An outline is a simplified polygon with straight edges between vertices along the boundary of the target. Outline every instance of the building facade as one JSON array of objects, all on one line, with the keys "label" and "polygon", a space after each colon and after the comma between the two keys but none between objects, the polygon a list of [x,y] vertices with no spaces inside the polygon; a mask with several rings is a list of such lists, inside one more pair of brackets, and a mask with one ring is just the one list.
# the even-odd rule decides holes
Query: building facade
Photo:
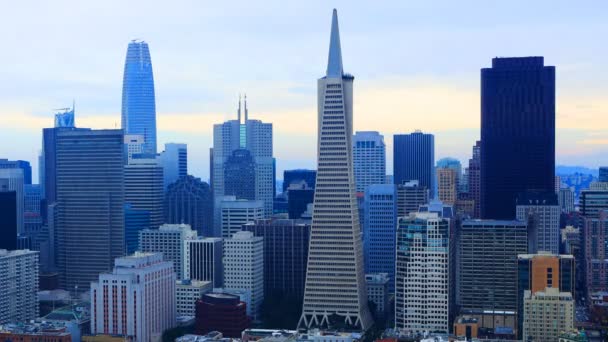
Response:
[{"label": "building facade", "polygon": [[229,156],[224,164],[224,196],[234,196],[238,199],[252,200],[256,200],[256,165],[254,159],[249,150],[245,149],[237,149],[232,152],[230,158]]},{"label": "building facade", "polygon": [[472,149],[472,156],[470,160],[469,158],[469,163],[467,171],[468,183],[468,191],[471,197],[474,201],[474,205],[473,218],[481,218],[481,151],[481,142],[478,140]]},{"label": "building facade", "polygon": [[546,251],[555,254],[559,254],[560,248],[560,218],[561,210],[555,192],[549,193],[527,193],[521,194],[517,197],[516,214],[516,219],[527,224],[528,228],[529,253],[534,254],[540,251]]},{"label": "building facade", "polygon": [[160,337],[165,330],[174,327],[176,320],[175,284],[176,280],[172,262],[164,261],[161,253],[145,253],[137,252],[132,255],[116,259],[114,268],[112,273],[100,274],[97,282],[91,282],[91,334],[115,335],[141,342],[150,341]]},{"label": "building facade", "polygon": [[245,231],[241,231],[236,233],[230,238],[224,240],[224,255],[223,259],[224,269],[224,287],[231,289],[242,289],[250,292],[251,296],[251,307],[249,311],[253,320],[257,321],[261,320],[261,306],[264,299],[264,237],[255,236],[252,232]]},{"label": "building facade", "polygon": [[8,184],[4,191],[14,191],[16,195],[16,207],[17,229],[18,234],[24,234],[24,176],[22,168],[0,168],[0,181],[5,180],[4,185]]},{"label": "building facade", "polygon": [[431,134],[423,133],[419,130],[410,134],[402,134],[394,135],[393,158],[393,169],[394,183],[398,185],[404,182],[414,180],[418,180],[420,186],[426,187],[430,193],[430,197],[434,199],[435,191],[435,181],[434,136]]},{"label": "building facade", "polygon": [[149,228],[156,229],[164,223],[163,203],[164,199],[163,180],[163,168],[156,158],[146,159],[133,158],[125,167],[124,172],[124,195],[125,203],[130,204],[131,209],[147,211],[149,214]]},{"label": "building facade", "polygon": [[0,180],[0,249],[13,250],[17,249],[17,238],[18,234],[17,217],[17,198],[16,191],[8,191],[8,180]]},{"label": "building facade", "polygon": [[584,251],[585,255],[586,287],[588,299],[593,292],[608,292],[608,211],[601,211],[597,217],[591,217],[585,218],[585,226],[583,230]]},{"label": "building facade", "polygon": [[220,207],[221,236],[225,239],[230,238],[236,233],[242,230],[243,225],[250,222],[264,218],[264,204],[262,201],[250,200],[240,200],[233,196],[225,196],[219,203]]},{"label": "building facade", "polygon": [[373,323],[367,304],[367,292],[365,286],[363,254],[359,216],[355,194],[355,182],[352,164],[353,86],[354,77],[343,72],[337,12],[334,8],[333,15],[327,71],[325,77],[318,80],[318,164],[312,220],[311,236],[303,308],[298,327],[322,326],[329,323],[329,317],[336,314],[346,325],[357,326],[366,331]]},{"label": "building facade", "polygon": [[223,242],[221,238],[197,238],[199,239],[185,240],[184,245],[184,249],[183,270],[182,274],[184,279],[198,280],[203,281],[208,281],[212,283],[214,288],[219,288],[223,287],[223,264],[222,260],[223,256]]},{"label": "building facade", "polygon": [[141,231],[139,235],[139,251],[143,252],[158,253],[162,253],[164,260],[172,262],[177,279],[184,279],[182,271],[183,267],[185,253],[184,249],[187,240],[192,240],[197,238],[197,232],[191,229],[190,225],[184,224],[165,224],[156,229],[146,229]]},{"label": "building facade", "polygon": [[386,316],[391,308],[389,307],[390,291],[389,287],[391,281],[387,273],[377,273],[373,274],[366,274],[366,284],[368,296],[368,300],[374,303],[376,307],[376,314],[381,317]]},{"label": "building facade", "polygon": [[38,318],[39,312],[38,294],[39,286],[39,252],[27,250],[16,250],[8,251],[4,249],[0,249],[0,287],[0,324],[20,322],[25,322]]},{"label": "building facade", "polygon": [[195,305],[197,300],[201,299],[203,295],[212,291],[213,289],[212,283],[208,281],[202,281],[186,279],[176,280],[176,297],[177,317],[195,317]]},{"label": "building facade", "polygon": [[298,169],[293,170],[285,170],[283,177],[283,187],[282,191],[284,192],[288,189],[291,184],[295,183],[299,184],[303,182],[311,189],[315,189],[316,180],[316,176],[317,174],[316,170]]},{"label": "building facade", "polygon": [[575,330],[574,321],[575,304],[573,296],[570,292],[563,292],[558,288],[547,288],[544,290],[533,293],[532,291],[525,291],[524,296],[523,341],[534,341],[545,342],[558,341],[561,333],[568,332]]},{"label": "building facade", "polygon": [[125,134],[134,135],[140,135],[144,137],[143,153],[156,154],[157,150],[155,92],[152,66],[148,44],[144,41],[134,40],[129,43],[125,62],[123,78],[121,122],[121,127]]},{"label": "building facade", "polygon": [[410,215],[411,213],[418,212],[420,206],[429,203],[429,188],[420,185],[419,181],[415,180],[416,181],[408,181],[401,184],[397,185],[397,217],[405,217]]},{"label": "building facade", "polygon": [[201,299],[196,302],[196,313],[195,332],[199,335],[204,335],[213,331],[217,331],[221,332],[223,336],[230,338],[240,338],[243,331],[250,327],[250,319],[247,315],[246,304],[240,300],[239,296],[226,293],[213,293],[204,294]]},{"label": "building facade", "polygon": [[208,183],[202,181],[190,175],[181,178],[169,185],[165,195],[165,223],[178,224],[183,223],[188,224],[202,236],[209,237],[214,236],[213,223],[213,197],[211,189]]},{"label": "building facade", "polygon": [[164,189],[166,190],[169,185],[172,184],[182,177],[186,177],[188,173],[188,158],[187,145],[182,143],[166,143],[164,151],[159,156],[160,161],[163,168],[164,182]]},{"label": "building facade", "polygon": [[360,131],[355,133],[352,140],[353,148],[353,167],[357,192],[365,192],[368,186],[375,184],[384,184],[386,179],[386,156],[384,138],[379,132],[370,131]]},{"label": "building facade", "polygon": [[437,168],[436,172],[437,180],[437,198],[444,203],[451,205],[455,205],[458,198],[458,176],[455,170],[451,168]]},{"label": "building facade", "polygon": [[583,190],[580,194],[580,202],[579,200],[581,214],[586,217],[599,217],[600,212],[604,210],[608,210],[608,190]]},{"label": "building facade", "polygon": [[395,298],[395,328],[407,333],[441,332],[446,334],[449,330],[449,273],[450,269],[449,260],[449,219],[440,218],[436,213],[415,213],[406,218],[399,218],[397,232]]},{"label": "building facade", "polygon": [[574,192],[569,188],[561,188],[558,193],[558,201],[562,212],[567,214],[571,213],[575,211],[575,205]]},{"label": "building facade", "polygon": [[520,58],[493,58],[491,68],[481,69],[481,214],[483,219],[492,219],[509,220],[515,218],[515,201],[518,194],[530,190],[545,192],[553,192],[555,187],[554,181],[555,171],[555,66],[545,66],[543,57],[524,57]]}]

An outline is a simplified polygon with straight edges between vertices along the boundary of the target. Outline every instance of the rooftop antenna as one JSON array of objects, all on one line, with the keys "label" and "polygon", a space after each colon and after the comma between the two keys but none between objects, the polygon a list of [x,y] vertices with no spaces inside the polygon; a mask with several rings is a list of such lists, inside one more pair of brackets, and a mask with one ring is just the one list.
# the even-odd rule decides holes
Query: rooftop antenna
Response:
[{"label": "rooftop antenna", "polygon": [[241,96],[239,92],[238,108],[238,121],[240,125],[241,122]]},{"label": "rooftop antenna", "polygon": [[72,112],[75,113],[75,100],[73,97]]},{"label": "rooftop antenna", "polygon": [[245,124],[248,120],[248,116],[247,101],[247,97],[245,93],[244,98],[244,106],[245,120]]}]

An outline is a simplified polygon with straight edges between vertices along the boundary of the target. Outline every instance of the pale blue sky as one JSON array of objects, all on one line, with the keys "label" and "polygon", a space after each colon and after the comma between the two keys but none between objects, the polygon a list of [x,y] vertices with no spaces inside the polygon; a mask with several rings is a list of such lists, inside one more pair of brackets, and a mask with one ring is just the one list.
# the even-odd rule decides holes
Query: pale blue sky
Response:
[{"label": "pale blue sky", "polygon": [[315,166],[316,140],[316,80],[325,72],[332,7],[338,9],[345,70],[355,75],[355,130],[381,130],[388,145],[388,173],[392,173],[392,134],[420,129],[436,134],[436,157],[453,156],[465,162],[479,133],[479,68],[490,66],[492,56],[544,55],[546,64],[557,66],[558,102],[557,163],[596,166],[608,163],[608,97],[608,48],[605,42],[608,32],[608,3],[604,1],[371,1],[256,1],[216,2],[196,1],[59,1],[45,2],[5,2],[0,13],[0,157],[27,159],[36,164],[41,128],[52,125],[52,109],[68,106],[76,98],[77,125],[98,128],[120,126],[120,108],[123,65],[128,41],[136,37],[149,42],[155,75],[159,142],[188,142],[190,173],[208,179],[208,149],[211,145],[212,124],[234,116],[238,94],[247,92],[251,116],[274,123],[275,147],[278,169]]}]

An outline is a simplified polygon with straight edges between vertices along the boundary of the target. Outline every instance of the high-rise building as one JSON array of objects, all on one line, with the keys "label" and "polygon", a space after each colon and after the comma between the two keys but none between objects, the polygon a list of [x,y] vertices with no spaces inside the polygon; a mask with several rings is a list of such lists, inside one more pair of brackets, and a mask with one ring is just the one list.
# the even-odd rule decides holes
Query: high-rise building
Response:
[{"label": "high-rise building", "polygon": [[430,197],[434,199],[435,191],[435,177],[434,173],[435,169],[434,148],[434,135],[419,131],[409,134],[400,134],[394,135],[393,158],[393,172],[395,184],[403,184],[405,181],[418,180],[420,185],[429,189]]},{"label": "high-rise building", "polygon": [[5,191],[14,191],[16,194],[16,200],[17,234],[24,234],[24,179],[23,170],[19,168],[8,168],[4,169],[0,168],[0,181],[4,180],[9,183]]},{"label": "high-rise building", "polygon": [[560,335],[565,332],[570,332],[575,329],[574,322],[575,304],[573,295],[569,292],[562,291],[558,288],[552,288],[548,287],[542,291],[534,292],[526,290],[523,297],[524,302],[523,325],[523,341],[541,341],[545,342],[556,341],[562,341]]},{"label": "high-rise building", "polygon": [[395,241],[397,222],[397,197],[396,186],[393,184],[374,184],[368,186],[365,195],[365,216],[363,230],[363,237],[365,270],[366,274],[377,273],[386,273],[390,279],[389,286],[389,291],[394,292],[395,266]]},{"label": "high-rise building", "polygon": [[544,57],[524,57],[520,58],[493,58],[491,68],[481,69],[481,218],[507,220],[515,218],[515,201],[518,194],[527,191],[553,192],[555,171],[555,66],[544,66]]},{"label": "high-rise building", "polygon": [[472,156],[469,160],[469,165],[467,170],[468,184],[468,190],[471,198],[474,202],[473,218],[481,218],[481,151],[481,142],[478,140],[472,150]]},{"label": "high-rise building", "polygon": [[211,292],[203,295],[201,299],[196,302],[196,311],[195,332],[200,335],[204,335],[213,331],[217,331],[221,332],[223,336],[230,338],[241,338],[242,332],[250,327],[250,320],[247,314],[247,306],[245,302],[241,300],[239,296],[228,293],[221,293]]},{"label": "high-rise building", "polygon": [[446,168],[438,167],[436,171],[437,181],[437,198],[444,203],[451,205],[455,204],[458,198],[458,179],[457,174],[455,170],[451,168]]},{"label": "high-rise building", "polygon": [[518,256],[518,297],[517,301],[518,311],[518,338],[521,340],[524,330],[524,324],[525,292],[530,291],[532,296],[549,288],[556,288],[559,292],[570,293],[570,297],[574,297],[575,291],[575,260],[573,255],[557,255],[546,252],[542,252],[538,254],[526,254]]},{"label": "high-rise building", "polygon": [[210,281],[215,289],[223,287],[223,265],[222,261],[223,255],[223,242],[221,238],[199,238],[196,239],[186,240],[184,244],[183,270],[182,274],[184,279],[188,279],[204,281]]},{"label": "high-rise building", "polygon": [[462,222],[459,234],[459,268],[457,301],[461,310],[480,311],[486,310],[515,312],[517,308],[517,255],[527,253],[527,227],[525,223],[517,221],[471,220]]},{"label": "high-rise building", "polygon": [[606,166],[601,166],[603,167],[599,167],[598,177],[598,181],[601,182],[608,182],[608,167]]},{"label": "high-rise building", "polygon": [[567,214],[571,213],[575,211],[574,200],[574,192],[569,188],[561,188],[558,193],[558,201],[562,212]]},{"label": "high-rise building", "polygon": [[24,233],[32,238],[41,228],[42,224],[41,205],[42,199],[41,186],[37,184],[26,184],[24,187]]},{"label": "high-rise building", "polygon": [[146,210],[136,209],[132,208],[131,204],[127,203],[125,206],[125,247],[127,255],[132,254],[139,249],[139,237],[140,231],[150,228],[150,212]]},{"label": "high-rise building", "polygon": [[303,216],[301,215],[306,212],[308,205],[312,204],[314,200],[314,189],[309,188],[307,184],[303,181],[300,183],[292,183],[286,192],[287,194],[287,207],[288,217],[291,219],[299,219]]},{"label": "high-rise building", "polygon": [[242,289],[250,292],[251,296],[251,303],[250,314],[253,320],[257,321],[261,320],[261,305],[264,299],[264,237],[256,236],[251,232],[247,231],[239,231],[230,238],[224,240],[224,255],[223,259],[224,269],[224,287],[232,289]]},{"label": "high-rise building", "polygon": [[234,196],[238,199],[252,200],[256,200],[256,188],[255,184],[256,180],[256,165],[254,159],[249,150],[245,149],[237,149],[232,151],[232,155],[228,157],[224,165],[224,196]]},{"label": "high-rise building", "polygon": [[164,194],[163,187],[163,168],[155,158],[147,159],[134,158],[124,168],[124,197],[125,203],[131,204],[131,209],[147,211],[149,214],[149,228],[156,229],[164,222],[163,207]]},{"label": "high-rise building", "polygon": [[191,229],[190,225],[184,224],[165,224],[156,229],[147,229],[140,231],[139,238],[139,251],[155,253],[162,253],[164,261],[172,261],[174,267],[174,271],[178,279],[184,279],[182,271],[185,254],[185,245],[187,240],[192,240],[197,238],[197,232]]},{"label": "high-rise building", "polygon": [[133,158],[143,154],[144,144],[144,137],[141,135],[124,135],[124,145],[126,152],[125,154],[127,158],[126,164],[130,163]]},{"label": "high-rise building", "polygon": [[91,335],[99,334],[119,336],[137,341],[151,341],[161,336],[164,331],[175,326],[176,318],[176,309],[175,292],[176,280],[172,262],[164,261],[161,253],[147,253],[137,252],[133,255],[117,258],[113,272],[99,274],[98,281],[91,283]]},{"label": "high-rise building", "polygon": [[427,187],[421,186],[419,185],[419,181],[415,180],[411,181],[408,181],[401,184],[397,185],[397,217],[405,217],[411,215],[409,213],[418,212],[420,206],[429,203],[429,191]]},{"label": "high-rise building", "polygon": [[444,169],[446,168],[454,170],[455,175],[456,179],[457,187],[458,192],[463,192],[463,173],[462,166],[461,162],[457,159],[450,157],[446,157],[439,159],[436,163],[436,169]]},{"label": "high-rise building", "polygon": [[213,223],[213,200],[211,188],[207,183],[190,175],[178,179],[177,181],[169,185],[165,195],[165,223],[171,223],[175,224],[184,223],[188,224],[200,234],[198,235],[207,237],[214,236]]},{"label": "high-rise building", "polygon": [[519,195],[516,200],[516,219],[527,224],[528,230],[528,253],[534,254],[540,251],[550,252],[554,254],[559,254],[560,240],[559,234],[561,210],[557,201],[557,197],[554,192],[542,193],[526,192]]},{"label": "high-rise building", "polygon": [[287,190],[291,184],[295,183],[300,184],[303,182],[308,186],[308,188],[314,189],[316,182],[316,176],[317,174],[316,170],[298,169],[293,170],[285,170],[283,178],[283,193]]},{"label": "high-rise building", "polygon": [[144,142],[143,153],[156,154],[157,150],[156,112],[154,82],[152,66],[148,44],[146,42],[138,40],[133,40],[129,43],[125,62],[123,79],[122,100],[121,127],[126,135],[140,135],[144,137]]},{"label": "high-rise building", "polygon": [[222,239],[231,238],[235,233],[239,232],[244,224],[260,219],[264,218],[264,204],[262,201],[242,200],[236,199],[236,196],[225,196],[219,203],[221,233]]},{"label": "high-rise building", "polygon": [[249,119],[246,99],[245,97],[244,108],[244,121],[241,117],[241,102],[239,98],[238,120],[230,120],[223,123],[214,125],[214,136],[212,173],[213,192],[216,203],[214,217],[217,221],[215,223],[216,235],[220,235],[219,208],[219,201],[226,195],[225,172],[226,163],[236,149],[248,149],[255,162],[255,199],[264,202],[264,216],[270,216],[273,212],[273,203],[275,194],[274,163],[272,137],[272,124],[256,120]]},{"label": "high-rise building", "polygon": [[580,211],[583,216],[588,217],[598,217],[601,211],[608,210],[608,190],[583,190],[580,194]]},{"label": "high-rise building", "polygon": [[310,224],[304,221],[287,219],[265,219],[245,224],[242,229],[251,232],[257,237],[263,237],[264,247],[264,289],[265,297],[269,298],[277,293],[293,295],[298,298],[303,297],[308,256],[310,229]]},{"label": "high-rise building", "polygon": [[30,163],[27,161],[22,160],[10,161],[6,159],[0,159],[0,169],[21,169],[23,176],[23,181],[24,185],[32,185],[32,171]]},{"label": "high-rise building", "polygon": [[62,130],[56,134],[56,201],[54,228],[57,241],[57,266],[61,276],[62,288],[73,289],[76,285],[81,290],[86,290],[90,284],[101,273],[110,271],[114,258],[124,255],[124,194],[123,135],[122,130]]},{"label": "high-rise building", "polygon": [[163,167],[164,183],[164,189],[166,190],[168,186],[183,177],[187,176],[187,168],[188,160],[187,145],[180,143],[165,143],[165,150],[161,152],[159,157]]},{"label": "high-rise building", "polygon": [[197,300],[201,299],[204,294],[212,291],[213,289],[212,283],[208,281],[203,281],[186,279],[176,280],[176,295],[177,317],[195,317],[195,304]]},{"label": "high-rise building", "polygon": [[8,251],[4,249],[0,249],[0,287],[0,324],[19,322],[26,322],[30,320],[37,319],[39,314],[38,296],[39,284],[39,254],[37,251],[23,250],[16,250]]},{"label": "high-rise building", "polygon": [[608,291],[608,211],[600,211],[598,215],[594,217],[586,217],[583,232],[584,249],[585,257],[586,288],[588,299],[592,293],[601,291],[605,292]]},{"label": "high-rise building", "polygon": [[307,272],[303,310],[298,326],[303,327],[317,326],[327,324],[331,316],[335,315],[347,325],[356,326],[366,330],[374,324],[367,303],[363,256],[359,215],[355,194],[352,151],[353,105],[353,85],[354,77],[343,72],[337,12],[334,8],[333,14],[328,62],[326,75],[318,80],[318,165]]},{"label": "high-rise building", "polygon": [[72,107],[73,108],[65,108],[59,109],[63,111],[61,112],[57,112],[55,115],[54,126],[55,128],[60,127],[68,127],[72,128],[75,127],[75,102],[74,100]]},{"label": "high-rise building", "polygon": [[17,250],[17,238],[18,234],[17,215],[17,195],[16,191],[10,191],[8,179],[0,179],[0,249],[13,250]]},{"label": "high-rise building", "polygon": [[386,158],[384,138],[379,132],[370,131],[358,131],[353,137],[353,167],[357,192],[365,192],[368,186],[375,184],[384,184],[386,176]]},{"label": "high-rise building", "polygon": [[450,289],[449,278],[449,219],[441,218],[436,213],[415,213],[406,218],[399,218],[397,231],[396,258],[395,328],[403,332],[418,334],[431,331],[436,332],[449,333],[449,295]]}]

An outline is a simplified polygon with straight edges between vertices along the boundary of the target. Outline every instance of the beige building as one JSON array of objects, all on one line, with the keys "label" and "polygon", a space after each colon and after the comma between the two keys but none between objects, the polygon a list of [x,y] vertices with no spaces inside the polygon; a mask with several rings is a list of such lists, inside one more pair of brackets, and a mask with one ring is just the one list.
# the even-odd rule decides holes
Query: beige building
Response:
[{"label": "beige building", "polygon": [[184,316],[191,317],[195,317],[195,304],[198,299],[201,299],[202,295],[213,290],[213,284],[209,281],[202,281],[196,280],[185,279],[176,281],[176,298],[177,316],[180,317]]},{"label": "beige building", "polygon": [[533,294],[529,291],[524,291],[523,341],[533,340],[536,342],[549,342],[558,341],[562,332],[574,330],[574,301],[571,292],[561,292],[556,288],[547,288],[543,291],[538,291]]},{"label": "beige building", "polygon": [[438,168],[436,171],[437,179],[438,199],[445,204],[454,205],[457,199],[457,175],[455,170],[451,168]]}]

